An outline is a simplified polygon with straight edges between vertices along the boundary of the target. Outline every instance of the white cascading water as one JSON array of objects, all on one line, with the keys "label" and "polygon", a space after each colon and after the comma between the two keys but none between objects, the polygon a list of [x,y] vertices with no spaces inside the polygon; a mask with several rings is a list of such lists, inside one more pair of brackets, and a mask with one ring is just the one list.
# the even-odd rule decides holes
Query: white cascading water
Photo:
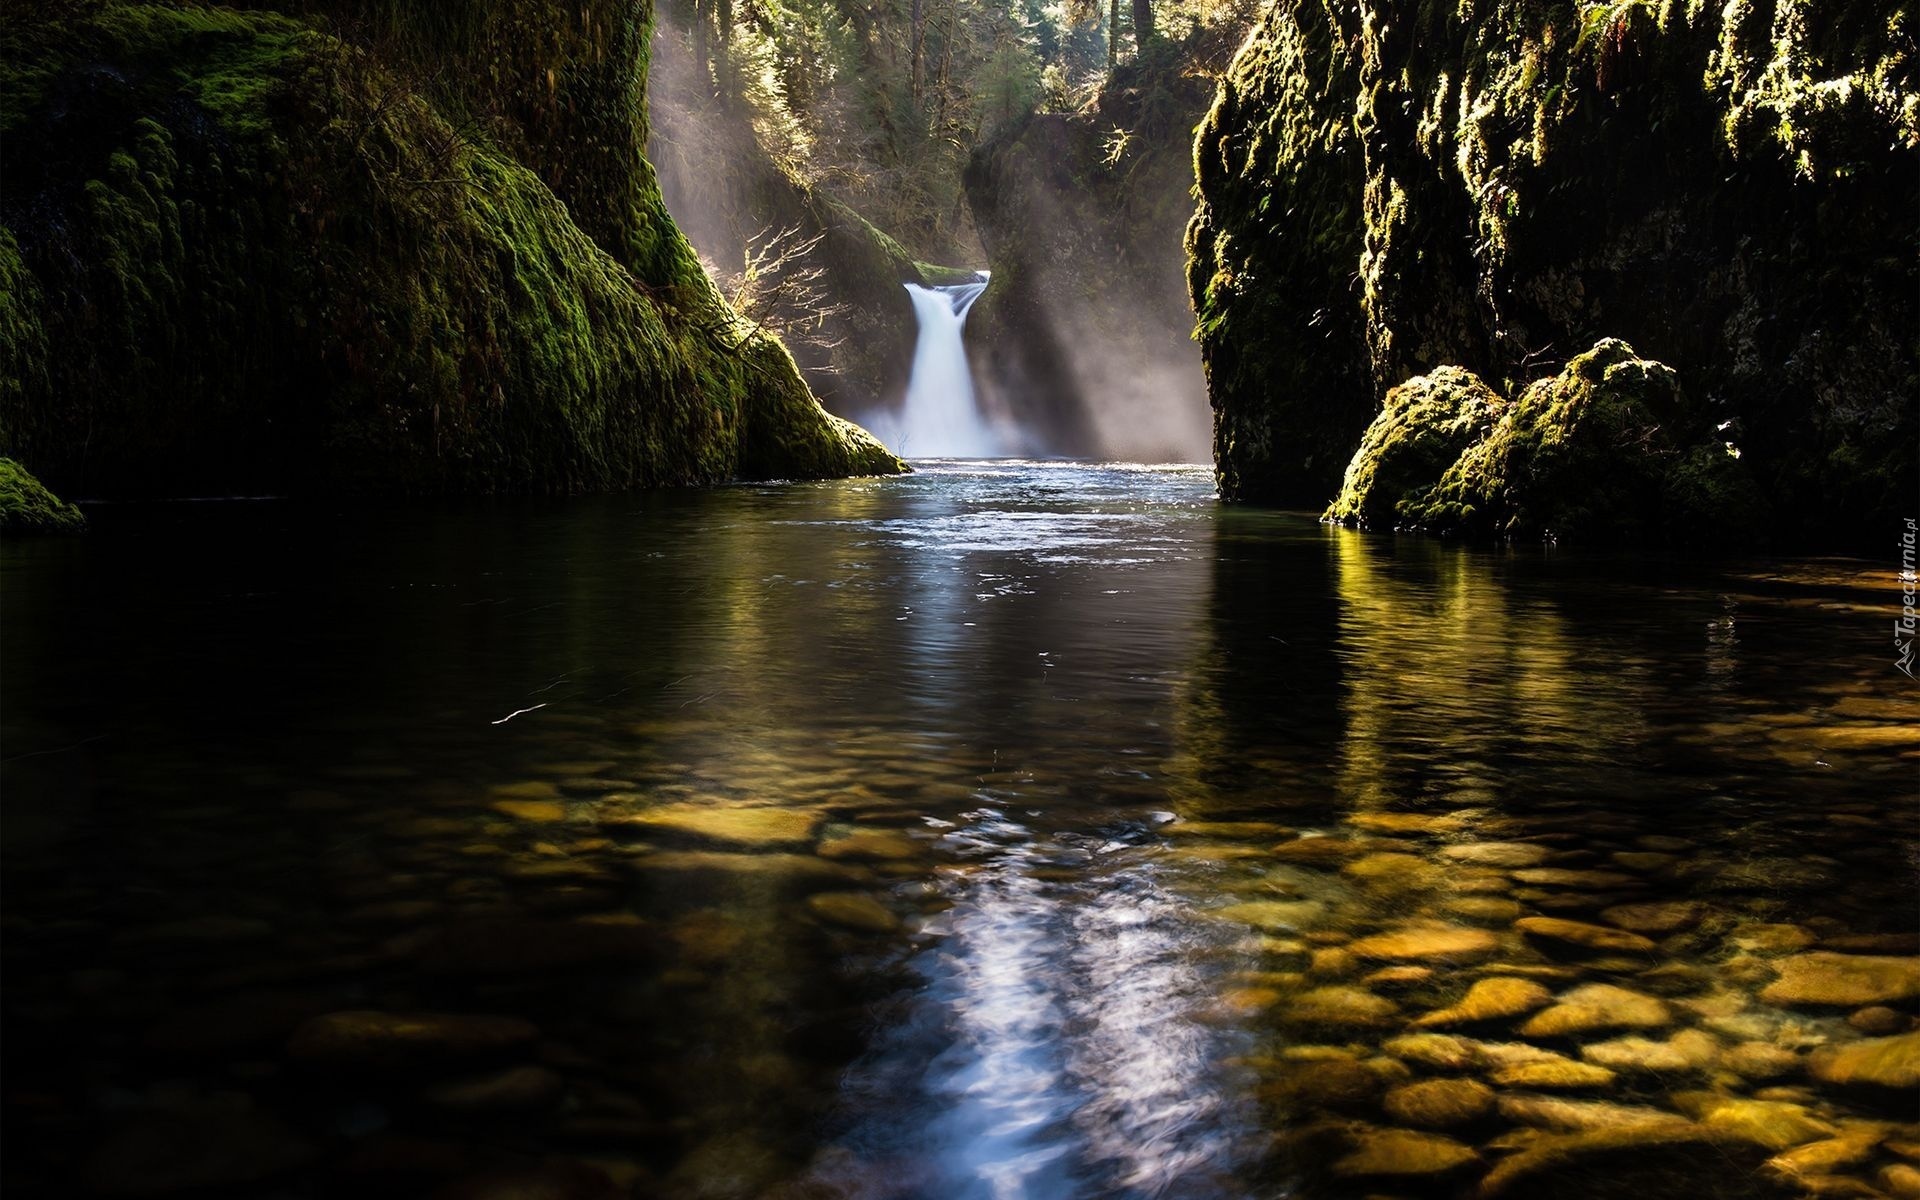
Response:
[{"label": "white cascading water", "polygon": [[964,284],[935,287],[906,284],[917,315],[918,337],[906,398],[901,412],[875,421],[882,438],[899,455],[917,457],[992,457],[1006,452],[1001,439],[978,408],[962,335],[966,314],[988,285],[984,271],[979,279]]}]

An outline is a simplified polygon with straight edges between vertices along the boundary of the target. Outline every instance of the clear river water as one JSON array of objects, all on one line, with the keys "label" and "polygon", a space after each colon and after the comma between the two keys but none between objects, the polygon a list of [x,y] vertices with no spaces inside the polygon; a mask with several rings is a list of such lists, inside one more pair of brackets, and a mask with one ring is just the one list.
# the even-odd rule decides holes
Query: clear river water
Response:
[{"label": "clear river water", "polygon": [[1915,1170],[1919,705],[1890,655],[1891,575],[1854,561],[1723,562],[1474,548],[1324,528],[1307,516],[1220,507],[1204,468],[934,461],[908,477],[582,499],[365,508],[238,502],[99,509],[87,538],[1,545],[6,1191],[11,1195],[1014,1198],[1892,1195]]}]

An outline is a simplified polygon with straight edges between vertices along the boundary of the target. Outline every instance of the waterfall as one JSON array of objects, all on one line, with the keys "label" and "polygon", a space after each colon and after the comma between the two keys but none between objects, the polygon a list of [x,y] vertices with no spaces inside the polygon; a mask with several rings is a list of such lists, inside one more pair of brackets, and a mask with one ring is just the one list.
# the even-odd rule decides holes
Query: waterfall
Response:
[{"label": "waterfall", "polygon": [[915,307],[919,333],[903,410],[875,420],[872,425],[894,452],[915,457],[992,457],[1006,452],[1001,438],[979,411],[962,336],[966,315],[988,284],[984,271],[976,281],[951,286],[925,287],[910,283],[905,285]]}]

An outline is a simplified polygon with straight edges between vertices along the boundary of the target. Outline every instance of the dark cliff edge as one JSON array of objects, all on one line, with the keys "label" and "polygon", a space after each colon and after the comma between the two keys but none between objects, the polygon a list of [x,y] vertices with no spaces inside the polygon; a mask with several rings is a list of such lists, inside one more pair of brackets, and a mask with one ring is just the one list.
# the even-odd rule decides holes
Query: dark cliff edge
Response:
[{"label": "dark cliff edge", "polygon": [[643,146],[649,5],[486,0],[455,7],[376,0],[312,0],[243,9],[70,0],[8,9],[0,31],[0,448],[59,491],[78,497],[250,494],[576,492],[759,477],[814,477],[901,469],[864,431],[821,410],[781,344],[728,310],[663,207]]},{"label": "dark cliff edge", "polygon": [[[1215,466],[1226,498],[1315,508],[1360,525],[1496,535],[1819,545],[1866,543],[1914,503],[1920,365],[1920,104],[1911,6],[1783,0],[1663,7],[1631,0],[1585,5],[1488,0],[1467,8],[1375,2],[1333,7],[1282,0],[1243,46],[1195,140],[1200,205],[1188,232],[1190,287],[1215,418]],[[1607,477],[1665,500],[1609,509],[1558,489],[1591,487],[1604,458],[1640,461]]]}]

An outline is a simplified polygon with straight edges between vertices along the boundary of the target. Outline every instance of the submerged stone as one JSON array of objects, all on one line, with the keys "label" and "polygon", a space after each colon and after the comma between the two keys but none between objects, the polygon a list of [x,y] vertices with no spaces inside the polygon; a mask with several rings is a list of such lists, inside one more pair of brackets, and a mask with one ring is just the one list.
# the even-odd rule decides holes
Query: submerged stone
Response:
[{"label": "submerged stone", "polygon": [[1664,1027],[1672,1022],[1673,1014],[1667,1004],[1657,998],[1609,984],[1589,984],[1563,993],[1555,1005],[1536,1014],[1518,1030],[1525,1037],[1563,1037],[1611,1029]]},{"label": "submerged stone", "polygon": [[1494,1092],[1477,1081],[1462,1079],[1434,1079],[1404,1085],[1391,1090],[1382,1098],[1382,1107],[1388,1116],[1399,1123],[1429,1128],[1449,1128],[1478,1121],[1490,1114],[1494,1107]]},{"label": "submerged stone", "polygon": [[1489,931],[1464,927],[1434,926],[1405,928],[1363,938],[1350,944],[1348,949],[1359,957],[1394,960],[1440,960],[1462,962],[1485,958],[1499,948],[1499,938]]},{"label": "submerged stone", "polygon": [[1826,1083],[1841,1086],[1865,1086],[1892,1089],[1912,1089],[1920,1086],[1920,1030],[1895,1037],[1866,1040],[1818,1048],[1807,1057],[1807,1068],[1814,1078]]},{"label": "submerged stone", "polygon": [[1478,1155],[1471,1148],[1444,1136],[1396,1129],[1369,1129],[1356,1134],[1351,1151],[1332,1165],[1333,1175],[1343,1178],[1389,1177],[1394,1178],[1439,1176],[1461,1169],[1478,1162]]},{"label": "submerged stone", "polygon": [[1692,901],[1668,901],[1619,905],[1605,909],[1599,914],[1601,918],[1611,924],[1638,934],[1655,935],[1670,933],[1691,928],[1703,920],[1706,910],[1705,905]]},{"label": "submerged stone", "polygon": [[849,860],[908,861],[924,856],[926,846],[901,831],[885,829],[857,829],[850,832],[824,839],[816,849],[819,855],[830,860]]},{"label": "submerged stone", "polygon": [[770,848],[808,842],[822,817],[814,810],[724,804],[676,803],[652,807],[609,819],[613,823],[657,829],[724,844]]},{"label": "submerged stone", "polygon": [[1584,1046],[1580,1052],[1586,1061],[1622,1073],[1665,1074],[1701,1071],[1712,1065],[1718,1054],[1720,1044],[1709,1035],[1696,1030],[1685,1030],[1664,1041],[1628,1036]]},{"label": "submerged stone", "polygon": [[1543,917],[1527,917],[1515,922],[1514,928],[1532,938],[1590,951],[1640,953],[1652,953],[1656,948],[1654,943],[1641,935],[1622,930],[1559,918]]},{"label": "submerged stone", "polygon": [[1545,1090],[1578,1090],[1607,1087],[1615,1082],[1615,1071],[1599,1066],[1566,1059],[1552,1061],[1518,1063],[1497,1069],[1492,1076],[1493,1081],[1503,1087]]},{"label": "submerged stone", "polygon": [[1784,959],[1778,963],[1779,977],[1761,992],[1761,998],[1769,1004],[1843,1007],[1899,1003],[1920,999],[1920,958],[1842,954],[1829,951],[1813,951]]},{"label": "submerged stone", "polygon": [[1459,1002],[1449,1007],[1426,1014],[1412,1022],[1415,1028],[1444,1027],[1507,1018],[1531,1012],[1552,1002],[1552,994],[1546,987],[1534,981],[1505,977],[1494,977],[1477,981]]},{"label": "submerged stone", "polygon": [[807,899],[807,907],[815,916],[828,923],[852,930],[883,933],[895,931],[900,927],[899,918],[882,903],[867,893],[853,892],[827,892],[814,894]]},{"label": "submerged stone", "polygon": [[1295,1023],[1324,1027],[1381,1028],[1390,1024],[1399,1012],[1399,1006],[1393,1001],[1359,988],[1334,986],[1312,989],[1295,996],[1288,1005],[1287,1016]]},{"label": "submerged stone", "polygon": [[1292,932],[1309,927],[1319,922],[1325,915],[1325,906],[1317,901],[1260,900],[1244,902],[1208,911],[1210,915],[1219,919],[1242,923],[1267,932]]},{"label": "submerged stone", "polygon": [[1551,855],[1547,848],[1529,843],[1509,842],[1478,842],[1441,847],[1441,855],[1459,862],[1482,866],[1509,868],[1533,867],[1544,861]]},{"label": "submerged stone", "polygon": [[1477,1194],[1482,1200],[1510,1197],[1514,1200],[1595,1200],[1627,1196],[1640,1200],[1699,1200],[1703,1197],[1774,1195],[1773,1189],[1747,1182],[1742,1177],[1762,1151],[1757,1148],[1735,1149],[1743,1144],[1721,1133],[1676,1118],[1674,1122],[1595,1130],[1540,1138],[1496,1164],[1481,1182]]}]

